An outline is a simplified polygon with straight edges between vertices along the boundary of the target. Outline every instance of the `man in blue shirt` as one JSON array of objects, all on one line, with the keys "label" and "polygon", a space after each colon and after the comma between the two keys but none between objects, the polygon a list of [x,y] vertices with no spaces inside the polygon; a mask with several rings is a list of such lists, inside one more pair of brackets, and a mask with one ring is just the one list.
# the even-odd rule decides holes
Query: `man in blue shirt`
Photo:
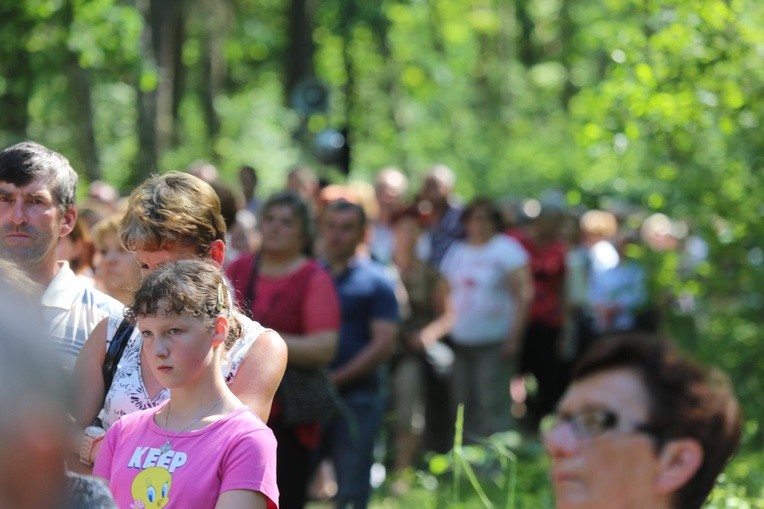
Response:
[{"label": "man in blue shirt", "polygon": [[332,275],[340,297],[342,315],[337,356],[331,365],[331,378],[338,388],[347,408],[347,413],[326,425],[320,450],[333,461],[337,477],[338,490],[335,507],[361,509],[367,507],[370,492],[369,477],[373,459],[374,440],[381,424],[384,406],[381,387],[380,370],[392,352],[397,331],[398,307],[392,282],[382,266],[373,261],[366,255],[357,255],[357,248],[366,238],[367,224],[366,216],[361,206],[342,200],[327,204],[323,212],[322,229],[325,257],[324,264]]}]

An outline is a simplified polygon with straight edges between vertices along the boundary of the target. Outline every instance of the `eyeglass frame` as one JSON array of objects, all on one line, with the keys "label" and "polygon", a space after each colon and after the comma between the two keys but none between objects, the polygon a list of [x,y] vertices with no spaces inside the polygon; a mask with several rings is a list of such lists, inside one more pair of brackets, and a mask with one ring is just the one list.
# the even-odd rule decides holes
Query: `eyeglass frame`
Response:
[{"label": "eyeglass frame", "polygon": [[[648,423],[635,423],[628,429],[617,430],[620,418],[618,413],[606,407],[590,406],[575,412],[562,413],[558,412],[545,416],[540,423],[540,429],[543,436],[549,434],[563,424],[567,424],[570,428],[572,434],[578,440],[588,441],[602,436],[611,431],[620,431],[624,433],[639,433],[646,434],[655,441],[660,450],[665,438],[660,436],[658,428]],[[583,417],[600,414],[599,423],[594,425],[583,423]]]}]

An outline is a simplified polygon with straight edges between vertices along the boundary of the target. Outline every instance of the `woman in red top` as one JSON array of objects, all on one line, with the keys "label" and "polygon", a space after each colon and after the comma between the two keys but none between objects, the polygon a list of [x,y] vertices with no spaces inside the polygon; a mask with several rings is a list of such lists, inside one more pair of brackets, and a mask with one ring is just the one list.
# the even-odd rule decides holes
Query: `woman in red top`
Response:
[{"label": "woman in red top", "polygon": [[[287,344],[289,365],[305,368],[315,368],[327,365],[333,358],[337,344],[340,321],[339,299],[329,274],[310,257],[314,229],[310,209],[300,197],[290,192],[280,192],[269,198],[262,208],[260,226],[262,237],[261,252],[257,255],[246,255],[233,262],[226,271],[233,284],[241,307],[250,311],[253,317],[263,325],[279,332]],[[318,423],[292,426],[283,422],[278,391],[268,424],[278,440],[277,472],[281,509],[301,508],[305,505],[311,450],[317,446],[320,432]]]}]

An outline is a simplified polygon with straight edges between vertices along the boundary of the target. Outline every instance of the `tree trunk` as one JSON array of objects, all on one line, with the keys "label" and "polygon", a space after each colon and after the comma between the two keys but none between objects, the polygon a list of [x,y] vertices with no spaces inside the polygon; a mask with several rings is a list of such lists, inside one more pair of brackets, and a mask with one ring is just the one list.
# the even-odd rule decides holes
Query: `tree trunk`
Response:
[{"label": "tree trunk", "polygon": [[[78,55],[66,47],[64,55],[65,67],[68,78],[70,102],[69,101],[72,123],[76,127],[72,130],[74,141],[84,166],[84,173],[88,183],[102,178],[98,147],[95,136],[94,115],[92,100],[90,73],[80,65]],[[70,0],[63,5],[61,13],[62,23],[66,30],[70,31],[74,21],[74,3]]]},{"label": "tree trunk", "polygon": [[182,10],[183,2],[179,0],[167,2],[159,0],[151,0],[149,8],[153,51],[158,73],[156,108],[157,147],[160,154],[165,149],[170,146],[173,129],[173,108],[175,93],[175,66],[177,38],[182,20]]},{"label": "tree trunk", "polygon": [[223,46],[229,23],[229,16],[228,7],[223,0],[208,0],[200,3],[204,29],[202,43],[202,53],[201,100],[209,144],[214,154],[216,142],[220,132],[220,120],[215,107],[215,99],[223,91],[227,70]]},{"label": "tree trunk", "polygon": [[0,49],[0,73],[3,77],[7,88],[0,95],[0,129],[10,142],[15,142],[25,138],[29,122],[28,104],[34,89],[34,77],[29,55],[26,49],[26,44],[34,25],[27,17],[23,3],[11,2],[3,2],[0,6],[0,29],[5,35],[4,40],[14,43],[3,45]]},{"label": "tree trunk", "polygon": [[102,175],[98,146],[95,135],[94,112],[92,101],[90,73],[79,65],[77,54],[70,53],[68,57],[68,72],[71,102],[72,124],[77,127],[73,130],[76,144],[84,165],[84,173],[88,182],[101,179]]},{"label": "tree trunk", "polygon": [[172,123],[170,141],[171,147],[177,147],[179,143],[179,127],[178,129],[180,107],[186,80],[186,70],[182,58],[183,45],[187,34],[186,27],[186,17],[184,9],[180,9],[178,14],[177,25],[173,47],[172,63],[173,69],[173,93],[171,111]]},{"label": "tree trunk", "polygon": [[135,0],[136,7],[143,16],[144,22],[140,39],[140,55],[136,88],[137,108],[138,112],[137,123],[139,146],[137,162],[138,166],[133,173],[132,179],[133,183],[138,183],[145,179],[158,169],[158,153],[157,104],[158,93],[156,84],[150,83],[150,78],[143,78],[156,71],[159,80],[158,65],[156,59],[155,46],[151,21],[151,0]]},{"label": "tree trunk", "polygon": [[315,75],[313,59],[315,51],[315,45],[313,41],[313,17],[315,9],[314,0],[291,0],[288,14],[289,20],[289,32],[288,36],[289,46],[287,51],[285,75],[285,84],[287,104],[295,87],[302,79]]}]

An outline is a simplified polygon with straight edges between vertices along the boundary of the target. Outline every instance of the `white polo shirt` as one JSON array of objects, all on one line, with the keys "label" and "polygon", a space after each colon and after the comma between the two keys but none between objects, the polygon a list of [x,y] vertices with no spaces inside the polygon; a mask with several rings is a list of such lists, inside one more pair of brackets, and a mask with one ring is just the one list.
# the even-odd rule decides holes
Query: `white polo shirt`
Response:
[{"label": "white polo shirt", "polygon": [[41,302],[43,306],[43,319],[48,329],[64,369],[68,374],[72,372],[78,355],[87,338],[98,323],[110,315],[122,316],[125,306],[117,300],[85,284],[70,268],[68,262],[58,261],[60,269],[42,296]]}]

